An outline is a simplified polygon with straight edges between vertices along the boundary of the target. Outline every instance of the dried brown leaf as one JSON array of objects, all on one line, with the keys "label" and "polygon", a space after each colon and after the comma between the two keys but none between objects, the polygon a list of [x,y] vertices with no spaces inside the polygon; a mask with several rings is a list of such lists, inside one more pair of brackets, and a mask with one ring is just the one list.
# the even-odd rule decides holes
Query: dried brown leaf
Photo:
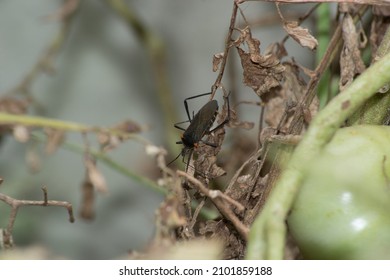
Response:
[{"label": "dried brown leaf", "polygon": [[361,53],[359,47],[359,36],[352,18],[350,14],[345,14],[342,24],[342,34],[344,42],[340,57],[340,78],[339,87],[341,91],[351,84],[356,75],[361,74],[366,68],[363,61],[361,57]]},{"label": "dried brown leaf", "polygon": [[302,46],[310,49],[313,50],[317,47],[318,43],[318,42],[315,37],[314,37],[310,34],[309,30],[300,26],[299,26],[298,22],[294,21],[285,21],[283,25],[284,28],[289,35],[297,42]]},{"label": "dried brown leaf", "polygon": [[138,133],[143,130],[139,124],[131,120],[125,120],[106,131],[98,133],[98,140],[102,151],[105,152],[112,150],[119,146],[121,143],[130,138],[130,133]]},{"label": "dried brown leaf", "polygon": [[[378,15],[373,17],[373,19],[371,23],[370,38],[369,37],[370,46],[372,54],[372,63],[375,62],[380,59],[382,55],[387,52],[385,50],[389,48],[389,46],[383,48],[384,52],[378,54],[378,49],[381,44],[389,26],[390,26],[389,21],[383,16]],[[383,45],[381,48],[384,47]]]},{"label": "dried brown leaf", "polygon": [[91,220],[94,219],[95,215],[95,204],[94,187],[92,183],[87,179],[82,184],[82,200],[81,204],[80,217],[87,220]]},{"label": "dried brown leaf", "polygon": [[[272,52],[266,52],[262,56],[260,52],[260,40],[253,38],[249,27],[247,27],[241,31],[240,36],[234,43],[237,48],[241,61],[244,72],[244,83],[255,91],[260,97],[265,93],[278,86],[283,77],[284,68],[280,63],[280,61],[277,56]],[[245,43],[248,48],[248,52],[246,52],[239,46]]]},{"label": "dried brown leaf", "polygon": [[218,71],[220,65],[224,57],[224,53],[222,52],[223,53],[218,53],[213,55],[213,61],[212,59],[213,69],[212,67],[213,71],[214,72]]},{"label": "dried brown leaf", "polygon": [[248,130],[250,130],[254,127],[254,123],[253,122],[245,121],[241,121],[235,120],[237,121],[230,121],[229,126],[229,127],[234,128],[240,128]]},{"label": "dried brown leaf", "polygon": [[124,133],[138,133],[142,131],[142,130],[141,126],[137,123],[131,120],[126,120],[114,126],[113,129],[116,130],[120,131]]},{"label": "dried brown leaf", "polygon": [[246,52],[242,49],[238,47],[238,52],[241,59],[241,63],[243,68],[243,80],[244,84],[252,88],[259,97],[277,87],[280,86],[281,82],[283,78],[284,67],[280,63],[276,56],[271,55],[265,56],[257,60],[262,60],[262,63],[252,61],[253,53],[252,55]]},{"label": "dried brown leaf", "polygon": [[[301,76],[301,68],[293,61],[289,62],[284,62],[283,65],[285,68],[284,77],[284,81],[276,95],[271,98],[267,99],[264,116],[265,123],[273,129],[277,128],[282,131],[284,131],[290,126],[295,109],[296,106],[299,102],[306,91],[306,83]],[[310,106],[310,110],[307,111],[309,115],[315,115],[318,109],[318,103],[314,102]]]},{"label": "dried brown leaf", "polygon": [[118,136],[110,134],[110,133],[101,132],[99,133],[98,134],[98,139],[100,146],[101,151],[106,152],[107,152],[114,149],[119,146],[119,145],[122,141],[121,140]]},{"label": "dried brown leaf", "polygon": [[284,45],[284,44],[277,42],[273,42],[275,43],[271,43],[265,50],[264,53],[266,54],[271,53],[275,55],[279,60],[283,58],[284,57],[288,56],[288,53]]},{"label": "dried brown leaf", "polygon": [[98,191],[102,193],[107,193],[108,191],[106,181],[104,177],[101,172],[97,169],[96,162],[93,160],[88,156],[86,156],[85,160],[85,164],[89,181],[93,184],[97,191]]}]

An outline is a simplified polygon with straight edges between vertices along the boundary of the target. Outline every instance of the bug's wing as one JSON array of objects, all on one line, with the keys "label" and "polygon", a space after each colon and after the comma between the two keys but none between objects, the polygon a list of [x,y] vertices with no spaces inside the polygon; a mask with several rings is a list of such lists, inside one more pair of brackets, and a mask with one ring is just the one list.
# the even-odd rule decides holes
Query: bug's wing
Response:
[{"label": "bug's wing", "polygon": [[193,118],[190,124],[186,130],[183,135],[187,143],[192,143],[192,145],[200,141],[203,137],[209,130],[213,124],[215,120],[216,116],[218,112],[218,104],[216,100],[211,100],[203,106]]}]

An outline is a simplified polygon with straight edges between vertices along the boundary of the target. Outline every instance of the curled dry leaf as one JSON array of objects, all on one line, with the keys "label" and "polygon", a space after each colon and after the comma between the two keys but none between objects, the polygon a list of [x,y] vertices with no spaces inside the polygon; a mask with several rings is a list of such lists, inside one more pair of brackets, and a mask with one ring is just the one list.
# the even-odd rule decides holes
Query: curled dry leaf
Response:
[{"label": "curled dry leaf", "polygon": [[253,129],[254,125],[254,122],[245,121],[241,121],[235,120],[230,122],[229,127],[234,128],[241,128],[246,130],[250,130]]},{"label": "curled dry leaf", "polygon": [[221,63],[224,57],[224,53],[223,52],[221,53],[214,54],[212,62],[213,66],[213,72],[214,72],[218,71],[219,67],[219,66]]},{"label": "curled dry leaf", "polygon": [[94,203],[95,205],[94,187],[92,183],[87,179],[82,183],[82,200],[81,204],[80,217],[86,220],[90,220],[94,219],[95,215],[95,208]]},{"label": "curled dry leaf", "polygon": [[97,191],[101,192],[102,193],[107,193],[108,191],[106,181],[104,177],[101,172],[97,169],[95,160],[92,160],[90,156],[86,156],[85,159],[85,163],[87,174],[89,181],[93,184]]},{"label": "curled dry leaf", "polygon": [[309,30],[298,25],[298,22],[294,21],[285,21],[283,25],[284,28],[289,35],[297,42],[301,45],[301,46],[309,48],[310,50],[314,50],[318,46],[318,42],[315,37],[314,37],[310,34]]},{"label": "curled dry leaf", "polygon": [[[284,81],[279,90],[274,96],[267,101],[265,109],[264,119],[267,125],[271,127],[274,131],[277,126],[281,131],[285,131],[290,126],[293,115],[296,109],[296,105],[298,104],[306,90],[306,84],[304,80],[301,76],[301,68],[293,61],[288,62],[284,62],[283,65],[285,67],[284,76]],[[310,105],[310,114],[314,116],[318,108],[317,98],[314,99],[317,100]]]},{"label": "curled dry leaf", "polygon": [[98,133],[98,140],[100,144],[102,152],[106,152],[112,150],[119,146],[121,143],[130,138],[128,134],[141,132],[142,130],[141,126],[135,122],[131,120],[126,120],[112,127],[106,131]]},{"label": "curled dry leaf", "polygon": [[[283,78],[284,67],[281,65],[280,61],[276,55],[272,53],[267,53],[264,55],[260,55],[260,41],[252,37],[252,35],[248,27],[241,31],[241,36],[233,43],[236,45],[243,69],[243,80],[244,84],[252,88],[258,96],[262,97],[262,95],[279,86]],[[245,43],[248,47],[249,52],[244,51],[240,46],[240,45]]]},{"label": "curled dry leaf", "polygon": [[106,152],[107,152],[114,149],[119,146],[119,145],[121,142],[120,138],[118,136],[110,134],[111,133],[105,132],[99,132],[97,138],[98,136],[98,143],[99,141],[101,151]]},{"label": "curled dry leaf", "polygon": [[131,120],[126,120],[114,126],[113,129],[116,130],[120,131],[124,133],[138,133],[142,131],[142,130],[141,126],[137,123]]},{"label": "curled dry leaf", "polygon": [[[252,88],[259,97],[279,86],[283,77],[284,68],[280,63],[274,66],[268,67],[268,65],[263,65],[259,63],[251,61],[251,55],[246,52],[240,48],[238,48],[238,52],[241,59],[241,63],[244,71],[243,76],[244,76],[243,80],[244,84]],[[270,56],[264,60],[268,60],[274,61],[278,59],[275,57]],[[266,63],[271,65],[275,63],[273,63]]]},{"label": "curled dry leaf", "polygon": [[340,69],[341,67],[339,87],[341,91],[351,84],[356,75],[361,74],[366,68],[363,61],[361,57],[361,53],[359,47],[360,44],[359,41],[360,36],[356,29],[355,25],[352,18],[350,14],[345,14],[342,24],[342,35],[344,42],[340,57]]}]

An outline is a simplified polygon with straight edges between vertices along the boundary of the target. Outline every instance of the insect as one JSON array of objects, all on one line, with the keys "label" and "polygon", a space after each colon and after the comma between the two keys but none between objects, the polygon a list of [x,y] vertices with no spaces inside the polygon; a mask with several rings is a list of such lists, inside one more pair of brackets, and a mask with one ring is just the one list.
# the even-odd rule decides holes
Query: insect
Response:
[{"label": "insect", "polygon": [[[198,147],[198,143],[201,142],[212,147],[217,147],[217,144],[211,143],[201,139],[206,135],[211,133],[220,128],[230,121],[230,109],[228,96],[226,97],[228,110],[228,114],[225,120],[217,126],[211,130],[210,130],[218,114],[218,102],[215,100],[210,100],[191,118],[188,107],[187,101],[193,99],[207,95],[211,95],[211,92],[207,93],[196,95],[185,99],[184,102],[185,109],[188,117],[188,120],[174,124],[174,127],[184,131],[181,137],[181,141],[177,141],[176,144],[182,144],[183,148],[180,154],[173,159],[168,165],[175,161],[180,155],[183,156],[183,162],[185,157],[189,152],[189,158],[191,157],[193,149]],[[185,129],[178,125],[189,122],[189,126]]]}]

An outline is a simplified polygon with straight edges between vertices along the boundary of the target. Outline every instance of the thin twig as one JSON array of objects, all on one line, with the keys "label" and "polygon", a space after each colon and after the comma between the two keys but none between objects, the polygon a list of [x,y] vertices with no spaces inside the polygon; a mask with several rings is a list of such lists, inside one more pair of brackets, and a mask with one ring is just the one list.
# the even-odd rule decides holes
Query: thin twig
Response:
[{"label": "thin twig", "polygon": [[205,196],[200,202],[196,208],[193,214],[191,221],[189,225],[189,230],[192,231],[193,231],[193,229],[197,220],[199,214],[205,203]]},{"label": "thin twig", "polygon": [[237,13],[238,9],[238,5],[235,0],[233,3],[233,9],[228,32],[227,37],[225,43],[225,49],[224,51],[219,73],[216,80],[211,89],[212,94],[211,95],[210,99],[213,99],[216,91],[221,84],[221,83],[224,73],[227,61],[229,51],[231,46],[232,36],[234,29]]},{"label": "thin twig", "polygon": [[72,204],[68,202],[64,201],[48,200],[47,197],[47,187],[42,188],[43,192],[44,200],[40,201],[32,200],[19,200],[6,195],[0,192],[0,201],[2,201],[10,206],[11,206],[11,211],[10,216],[5,234],[5,241],[4,241],[7,246],[12,246],[11,242],[11,238],[14,225],[17,214],[20,207],[25,206],[50,206],[63,207],[67,209],[69,217],[69,220],[72,224],[75,220],[74,218]]},{"label": "thin twig", "polygon": [[[215,195],[215,192],[210,194],[210,190],[204,186],[202,182],[182,171],[177,170],[177,175],[183,177],[184,177],[196,187],[198,191],[210,198],[213,203],[224,217],[232,223],[238,232],[244,240],[247,240],[248,235],[249,231],[248,227],[243,224],[229,207],[226,206],[226,199],[222,196],[212,196]],[[238,205],[237,201],[234,205]]]},{"label": "thin twig", "polygon": [[219,197],[221,198],[232,205],[232,206],[236,207],[238,211],[242,212],[246,209],[245,208],[242,204],[223,193],[219,190],[209,190],[209,194],[208,192],[210,198],[215,198]]}]

